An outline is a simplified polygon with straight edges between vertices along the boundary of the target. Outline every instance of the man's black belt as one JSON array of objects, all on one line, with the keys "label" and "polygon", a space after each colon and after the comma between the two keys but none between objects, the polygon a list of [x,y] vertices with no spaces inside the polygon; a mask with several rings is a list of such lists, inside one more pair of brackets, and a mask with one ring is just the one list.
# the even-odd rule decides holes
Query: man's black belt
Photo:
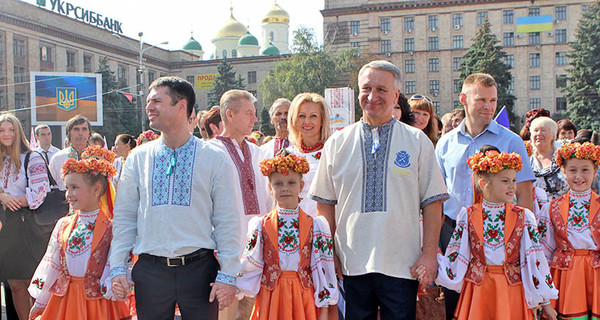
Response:
[{"label": "man's black belt", "polygon": [[203,258],[208,255],[214,253],[214,250],[208,249],[200,249],[187,255],[170,258],[157,256],[146,254],[141,254],[140,257],[147,258],[157,262],[165,264],[169,267],[183,266],[196,260]]}]

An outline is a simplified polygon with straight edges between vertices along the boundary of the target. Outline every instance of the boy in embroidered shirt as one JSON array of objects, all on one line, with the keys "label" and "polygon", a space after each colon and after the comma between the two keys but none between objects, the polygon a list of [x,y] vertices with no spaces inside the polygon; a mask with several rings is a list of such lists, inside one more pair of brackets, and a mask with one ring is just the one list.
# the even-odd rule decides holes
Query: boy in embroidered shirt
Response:
[{"label": "boy in embroidered shirt", "polygon": [[[438,253],[438,284],[461,293],[454,316],[458,319],[534,319],[533,309],[541,305],[549,319],[556,319],[556,313],[549,304],[549,300],[557,297],[557,291],[553,285],[547,262],[540,248],[535,217],[531,211],[512,204],[516,186],[516,172],[522,168],[521,157],[515,153],[500,153],[497,148],[490,146],[483,146],[480,152],[468,158],[468,165],[473,171],[473,182],[477,191],[482,193],[483,199],[477,201],[472,207],[462,209],[458,215],[456,227],[448,245],[445,257]],[[422,279],[423,270],[419,268],[417,272]]]},{"label": "boy in embroidered shirt", "polygon": [[600,164],[600,147],[587,142],[582,145],[578,143],[567,143],[557,150],[555,157],[570,187],[570,191],[561,197],[553,200],[542,208],[539,223],[540,240],[546,256],[550,264],[552,277],[560,293],[557,300],[552,300],[552,304],[557,311],[560,319],[599,319],[600,312],[600,196],[591,190],[591,185]]},{"label": "boy in embroidered shirt", "polygon": [[262,174],[269,177],[269,189],[277,204],[277,208],[265,216],[252,218],[249,223],[247,242],[242,259],[242,271],[238,276],[237,285],[240,292],[238,298],[245,296],[257,296],[252,313],[251,319],[328,319],[330,312],[337,315],[337,307],[327,308],[336,305],[338,298],[338,292],[333,260],[333,242],[327,221],[322,217],[313,218],[304,212],[298,205],[298,196],[303,186],[302,175],[310,171],[306,158],[290,154],[283,150],[275,158],[262,161],[260,165]]},{"label": "boy in embroidered shirt", "polygon": [[124,302],[115,301],[110,280],[108,258],[112,236],[112,203],[109,179],[115,175],[116,170],[112,164],[114,160],[114,153],[96,146],[86,148],[82,155],[82,160],[69,159],[64,163],[62,171],[67,191],[66,198],[73,210],[72,214],[60,219],[53,231],[47,251],[35,272],[29,290],[30,294],[36,301],[30,312],[29,319],[41,319],[64,320],[68,319],[89,320],[97,319],[118,320],[129,316],[127,307]]}]

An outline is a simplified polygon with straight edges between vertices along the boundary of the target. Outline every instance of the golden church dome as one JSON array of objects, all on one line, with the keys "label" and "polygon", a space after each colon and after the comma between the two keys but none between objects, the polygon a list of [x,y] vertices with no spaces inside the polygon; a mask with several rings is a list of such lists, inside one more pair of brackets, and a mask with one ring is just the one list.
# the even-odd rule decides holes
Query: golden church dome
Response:
[{"label": "golden church dome", "polygon": [[262,22],[263,24],[277,22],[282,23],[289,24],[289,18],[290,20],[289,14],[276,3],[275,2],[267,14],[263,17]]},{"label": "golden church dome", "polygon": [[217,33],[216,38],[233,37],[239,38],[245,35],[247,31],[246,27],[234,18],[233,13],[233,8],[231,8],[231,13],[230,17],[227,22]]}]

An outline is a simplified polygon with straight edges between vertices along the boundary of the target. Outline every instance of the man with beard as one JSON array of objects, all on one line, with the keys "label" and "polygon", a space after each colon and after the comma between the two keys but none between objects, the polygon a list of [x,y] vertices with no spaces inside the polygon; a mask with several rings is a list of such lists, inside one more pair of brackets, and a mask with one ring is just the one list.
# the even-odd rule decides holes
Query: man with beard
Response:
[{"label": "man with beard", "polygon": [[290,144],[288,137],[287,123],[288,113],[291,103],[288,99],[280,98],[273,103],[269,111],[271,122],[274,126],[276,131],[275,137],[260,148],[264,151],[265,159],[273,158],[281,149],[287,148]]},{"label": "man with beard", "polygon": [[81,154],[88,145],[88,141],[91,134],[91,124],[86,117],[78,115],[68,120],[66,127],[67,140],[66,147],[54,154],[50,160],[49,167],[50,171],[60,190],[65,190],[65,186],[61,174],[62,167],[65,161],[70,158],[77,160],[79,160]]}]

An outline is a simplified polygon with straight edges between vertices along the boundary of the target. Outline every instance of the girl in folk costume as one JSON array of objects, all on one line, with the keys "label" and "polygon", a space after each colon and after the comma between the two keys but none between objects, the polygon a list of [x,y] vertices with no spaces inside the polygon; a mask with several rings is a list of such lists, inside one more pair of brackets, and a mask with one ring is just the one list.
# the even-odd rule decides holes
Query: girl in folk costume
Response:
[{"label": "girl in folk costume", "polygon": [[337,315],[337,308],[338,292],[333,260],[333,242],[327,221],[322,217],[312,218],[298,206],[298,196],[303,187],[302,175],[309,171],[309,165],[306,158],[283,152],[273,158],[260,162],[261,173],[269,178],[269,189],[277,203],[277,208],[265,216],[252,218],[249,223],[247,243],[242,258],[242,270],[238,276],[237,285],[240,291],[238,298],[257,295],[252,313],[251,319],[328,319],[329,315]]},{"label": "girl in folk costume", "polygon": [[522,169],[521,157],[515,153],[500,153],[494,146],[483,146],[480,153],[476,153],[468,159],[468,165],[473,171],[473,183],[483,197],[471,207],[462,209],[458,215],[456,227],[444,256],[438,254],[439,271],[437,282],[443,286],[461,293],[455,314],[455,319],[534,319],[533,309],[541,305],[545,314],[554,320],[556,313],[550,305],[550,299],[556,298],[558,293],[552,282],[548,265],[539,243],[535,217],[531,211],[512,204],[516,186],[516,172]]},{"label": "girl in folk costume", "polygon": [[552,276],[560,293],[557,300],[552,300],[552,304],[557,311],[560,319],[600,319],[600,196],[591,190],[591,185],[600,164],[600,147],[587,142],[582,145],[578,143],[567,143],[557,150],[555,157],[570,187],[570,191],[561,197],[553,200],[543,208],[539,223],[539,231],[542,246],[550,264]]},{"label": "girl in folk costume", "polygon": [[69,159],[63,164],[62,172],[66,187],[66,197],[72,209],[71,214],[59,220],[52,234],[48,248],[32,279],[29,292],[36,300],[30,314],[30,319],[104,319],[113,320],[127,318],[128,314],[126,303],[113,301],[109,272],[110,268],[107,259],[112,238],[112,199],[101,199],[111,195],[109,179],[114,176],[116,170],[112,165],[114,154],[107,150],[96,147],[88,147],[82,155],[82,160]]}]

